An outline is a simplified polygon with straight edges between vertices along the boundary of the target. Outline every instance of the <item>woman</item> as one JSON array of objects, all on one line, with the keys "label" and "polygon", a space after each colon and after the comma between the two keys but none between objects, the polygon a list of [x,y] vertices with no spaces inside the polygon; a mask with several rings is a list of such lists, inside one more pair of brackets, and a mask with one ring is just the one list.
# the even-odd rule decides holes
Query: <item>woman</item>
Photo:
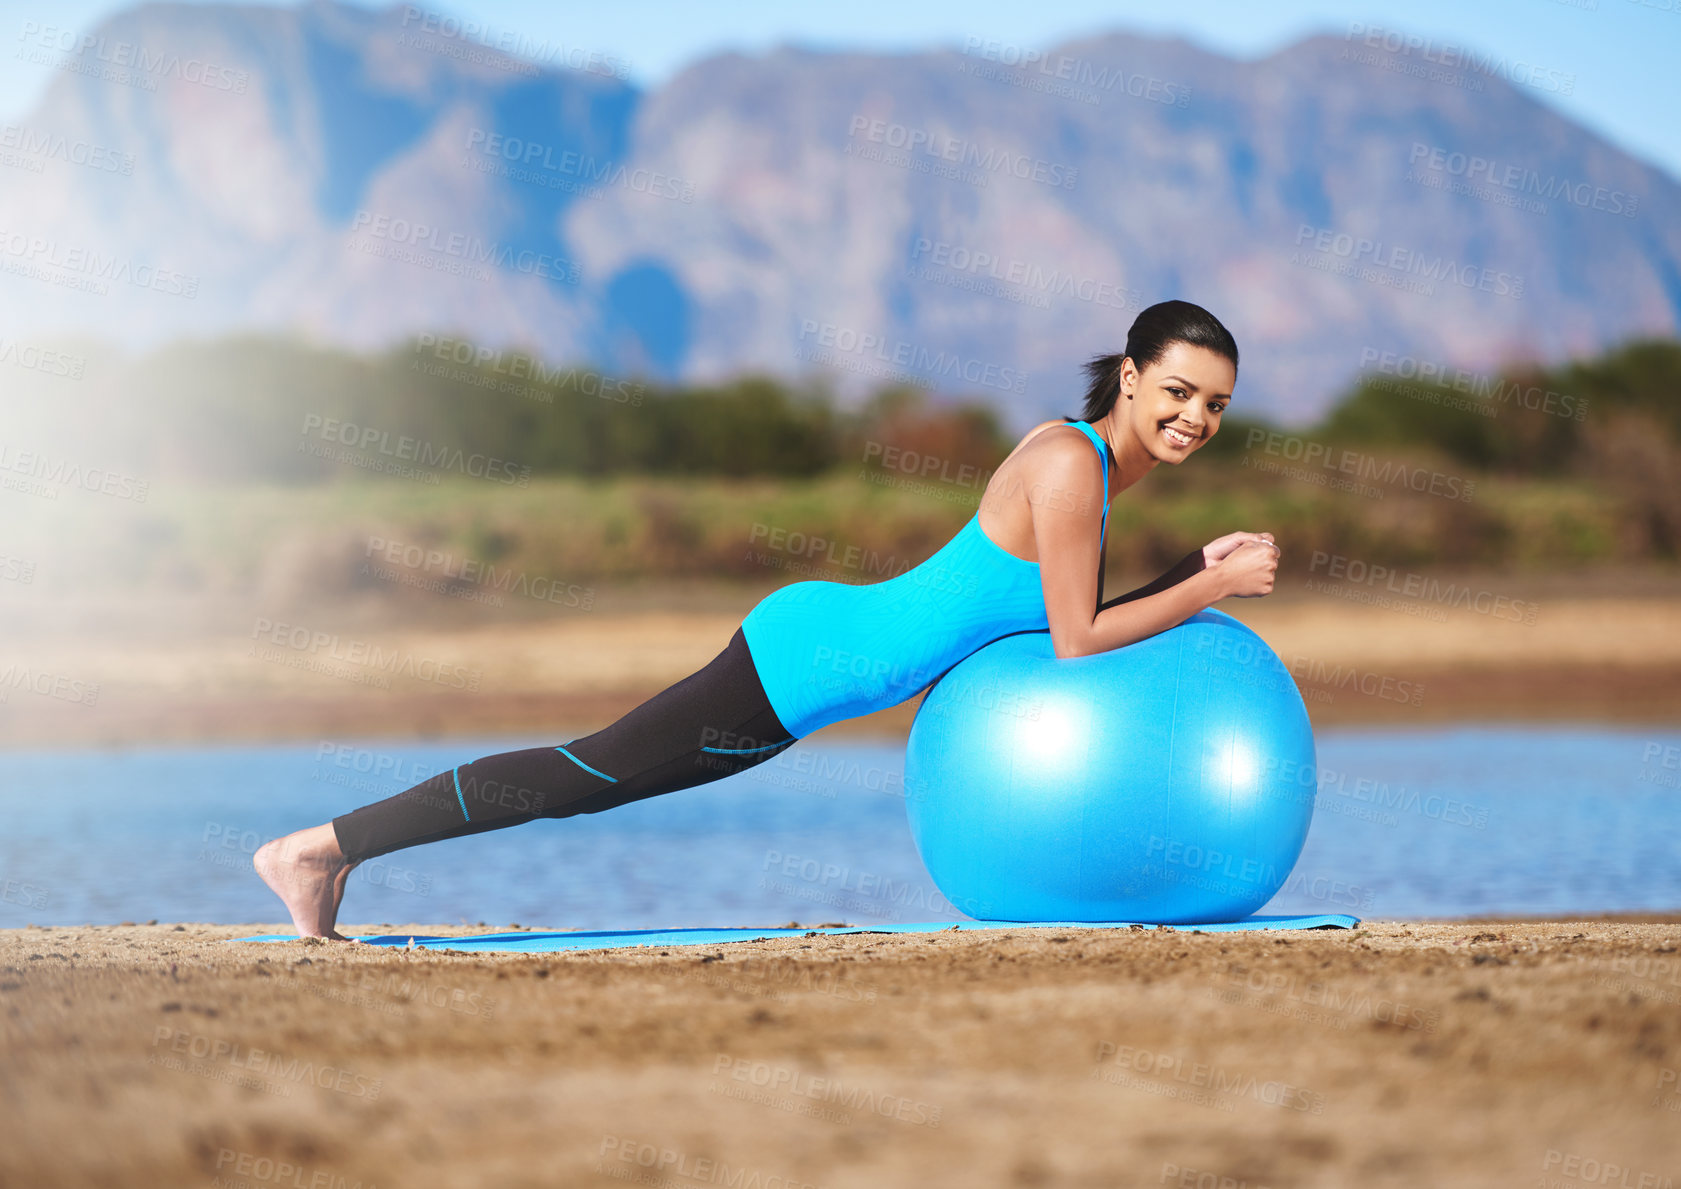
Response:
[{"label": "woman", "polygon": [[1129,331],[1125,354],[1094,358],[1082,418],[1040,423],[1028,433],[993,473],[974,517],[944,546],[919,566],[880,584],[798,582],[771,593],[750,612],[719,657],[604,729],[566,744],[495,754],[438,774],[408,791],[266,844],[254,855],[255,869],[284,902],[300,935],[342,938],[334,926],[347,875],[359,862],[401,848],[552,817],[594,812],[721,778],[764,762],[821,726],[905,701],[978,647],[1015,631],[1048,630],[1058,658],[1112,650],[1159,633],[1226,597],[1262,596],[1272,589],[1279,551],[1268,533],[1237,532],[1211,542],[1147,585],[1103,604],[1100,573],[1108,502],[1160,463],[1178,465],[1214,436],[1234,385],[1239,354],[1231,335],[1210,313],[1188,302],[1168,301],[1143,310]]}]

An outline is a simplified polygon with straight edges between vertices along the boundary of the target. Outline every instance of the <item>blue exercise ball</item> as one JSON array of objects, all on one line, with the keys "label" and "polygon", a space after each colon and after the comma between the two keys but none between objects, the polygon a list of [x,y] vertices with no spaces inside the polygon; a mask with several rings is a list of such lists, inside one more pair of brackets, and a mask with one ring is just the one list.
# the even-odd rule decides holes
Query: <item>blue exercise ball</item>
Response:
[{"label": "blue exercise ball", "polygon": [[1014,921],[1131,921],[1166,924],[1222,923],[1249,917],[1276,894],[1298,859],[1308,833],[1316,788],[1314,742],[1306,708],[1284,664],[1259,636],[1230,615],[1210,609],[1144,641],[1095,655],[1059,660],[1045,631],[1008,635],[974,652],[938,678],[918,707],[909,737],[905,774],[906,804],[914,842],[937,888],[956,908],[974,918]]}]

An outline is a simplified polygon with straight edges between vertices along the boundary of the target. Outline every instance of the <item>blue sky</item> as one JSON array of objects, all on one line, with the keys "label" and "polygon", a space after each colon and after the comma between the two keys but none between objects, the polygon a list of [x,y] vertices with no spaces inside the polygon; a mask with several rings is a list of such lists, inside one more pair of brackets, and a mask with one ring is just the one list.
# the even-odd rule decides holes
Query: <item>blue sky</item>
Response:
[{"label": "blue sky", "polygon": [[[697,57],[725,50],[760,51],[782,42],[893,51],[943,45],[960,47],[973,35],[1038,49],[1073,36],[1117,28],[1182,37],[1238,58],[1260,57],[1316,31],[1344,36],[1352,21],[1521,59],[1570,84],[1569,95],[1529,87],[1530,94],[1681,180],[1681,0],[1173,0],[1045,0],[1029,5],[992,0],[712,0],[422,0],[417,7],[481,22],[502,33],[592,50],[627,63],[631,80],[654,86]],[[28,20],[84,30],[127,4],[110,0],[0,0],[10,41]],[[18,62],[9,55],[0,76],[0,118],[16,119],[28,111],[52,75],[51,68]]]}]

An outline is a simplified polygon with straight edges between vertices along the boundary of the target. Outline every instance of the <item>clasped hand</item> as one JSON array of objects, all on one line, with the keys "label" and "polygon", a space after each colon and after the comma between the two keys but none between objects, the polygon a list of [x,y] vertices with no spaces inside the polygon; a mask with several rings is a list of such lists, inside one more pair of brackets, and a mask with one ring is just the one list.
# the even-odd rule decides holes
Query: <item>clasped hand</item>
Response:
[{"label": "clasped hand", "polygon": [[1236,597],[1254,597],[1271,593],[1281,551],[1269,533],[1235,532],[1221,537],[1203,547],[1204,568],[1218,568],[1227,579],[1227,594]]}]

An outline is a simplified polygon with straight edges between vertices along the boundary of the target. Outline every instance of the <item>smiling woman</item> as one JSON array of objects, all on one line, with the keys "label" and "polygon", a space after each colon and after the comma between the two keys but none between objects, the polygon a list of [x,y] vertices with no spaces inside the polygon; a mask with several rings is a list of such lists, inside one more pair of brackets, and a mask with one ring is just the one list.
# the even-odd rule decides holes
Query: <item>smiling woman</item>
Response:
[{"label": "smiling woman", "polygon": [[1099,573],[1109,500],[1163,461],[1177,465],[1215,434],[1235,381],[1237,349],[1214,316],[1187,302],[1166,302],[1143,311],[1129,332],[1126,353],[1094,359],[1084,417],[1036,426],[992,474],[978,511],[953,538],[918,566],[887,581],[866,585],[802,580],[773,592],[754,607],[715,660],[598,732],[555,746],[501,753],[458,765],[393,797],[268,843],[254,855],[256,869],[285,903],[301,935],[339,937],[334,924],[348,871],[359,862],[402,848],[550,818],[597,812],[716,780],[765,762],[823,726],[905,702],[986,644],[1009,635],[1048,631],[1057,658],[1107,651],[1164,632],[1224,598],[1262,595],[1271,591],[1278,552],[1269,535],[1238,531],[1210,543],[1154,582],[1100,607]]},{"label": "smiling woman", "polygon": [[[1042,423],[1029,432],[996,471],[977,512],[978,525],[1000,548],[1041,566],[1044,603],[1053,645],[1059,658],[1107,651],[1155,634],[1230,594],[1249,596],[1270,593],[1279,552],[1269,533],[1236,532],[1223,537],[1188,555],[1155,582],[1103,604],[1101,564],[1108,501],[1164,462],[1177,466],[1212,439],[1231,400],[1239,351],[1229,331],[1207,310],[1186,301],[1168,301],[1148,307],[1133,321],[1123,353],[1099,356],[1085,366],[1090,382],[1081,418]],[[1098,458],[1075,434],[1046,432],[1068,425],[1104,446]],[[1220,581],[1200,577],[1218,564]]]}]

